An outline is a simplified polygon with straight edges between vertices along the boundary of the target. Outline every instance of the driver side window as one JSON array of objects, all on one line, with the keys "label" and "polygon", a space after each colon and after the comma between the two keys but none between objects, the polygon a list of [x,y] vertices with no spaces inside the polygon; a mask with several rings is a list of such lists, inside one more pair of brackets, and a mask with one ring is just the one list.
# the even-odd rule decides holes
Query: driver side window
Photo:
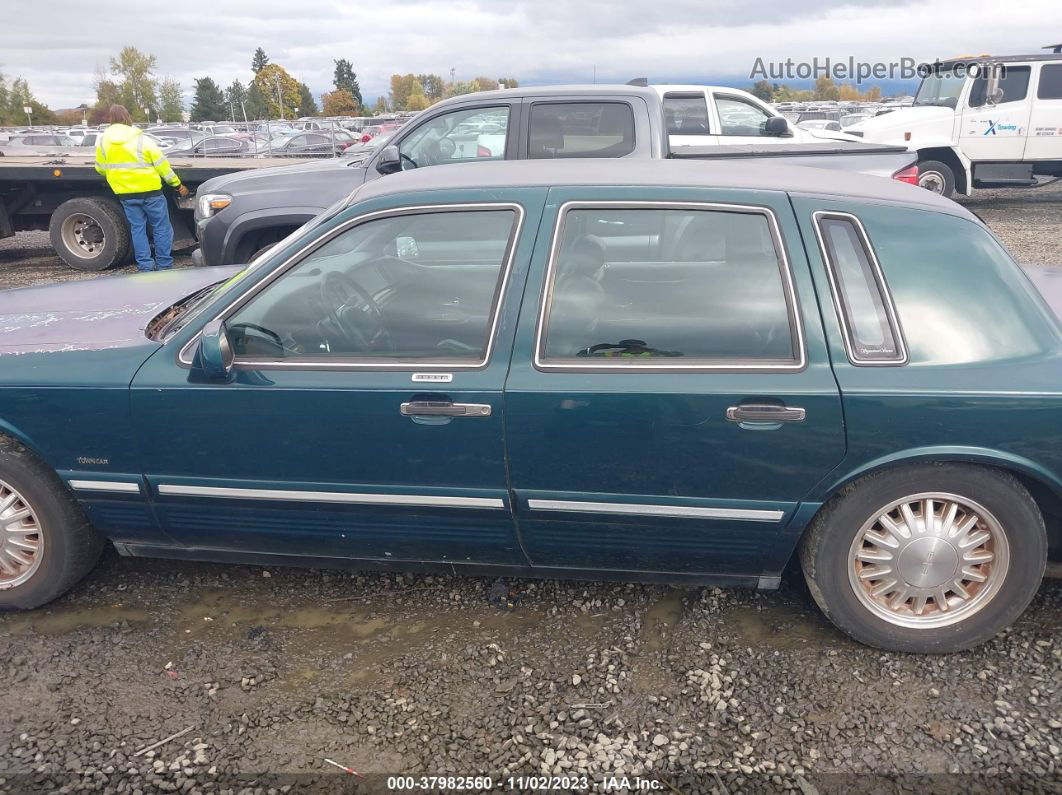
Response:
[{"label": "driver side window", "polygon": [[458,366],[476,366],[486,363],[520,212],[516,206],[504,205],[473,210],[444,210],[398,214],[361,223],[337,234],[278,277],[225,321],[237,358],[246,361],[294,360],[345,360],[355,363],[454,363]]},{"label": "driver side window", "polygon": [[403,169],[450,163],[503,159],[505,155],[510,112],[509,105],[495,107],[466,109],[440,115],[426,122],[414,130],[400,142],[399,147]]}]

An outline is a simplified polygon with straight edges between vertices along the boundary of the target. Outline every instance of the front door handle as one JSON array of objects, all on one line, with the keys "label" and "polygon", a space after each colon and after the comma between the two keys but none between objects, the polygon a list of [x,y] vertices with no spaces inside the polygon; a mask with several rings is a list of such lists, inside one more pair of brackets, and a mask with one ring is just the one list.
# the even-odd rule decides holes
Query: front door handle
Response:
[{"label": "front door handle", "polygon": [[805,420],[806,412],[804,408],[796,407],[790,407],[780,404],[757,404],[750,403],[729,407],[726,411],[726,419],[733,422],[779,423],[784,422],[800,422]]},{"label": "front door handle", "polygon": [[400,413],[404,416],[481,417],[490,417],[493,408],[488,404],[456,403],[449,401],[414,400],[402,403],[400,407]]}]

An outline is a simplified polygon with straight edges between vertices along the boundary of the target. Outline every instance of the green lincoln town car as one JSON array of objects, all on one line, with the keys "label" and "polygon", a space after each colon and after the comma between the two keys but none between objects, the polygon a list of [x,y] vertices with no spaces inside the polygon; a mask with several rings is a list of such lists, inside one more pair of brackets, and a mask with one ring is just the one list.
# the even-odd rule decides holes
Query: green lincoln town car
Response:
[{"label": "green lincoln town car", "polygon": [[[1062,333],[1050,303],[982,222],[957,204],[897,181],[815,169],[741,163],[570,159],[470,164],[403,172],[367,185],[242,268],[198,268],[0,292],[0,607],[33,609],[65,593],[92,568],[105,542],[124,555],[515,576],[601,578],[775,588],[788,565],[801,566],[815,601],[838,627],[861,642],[892,650],[947,652],[982,643],[1011,624],[1029,603],[1062,536]],[[1058,292],[1053,271],[1039,269],[1045,292]]]}]

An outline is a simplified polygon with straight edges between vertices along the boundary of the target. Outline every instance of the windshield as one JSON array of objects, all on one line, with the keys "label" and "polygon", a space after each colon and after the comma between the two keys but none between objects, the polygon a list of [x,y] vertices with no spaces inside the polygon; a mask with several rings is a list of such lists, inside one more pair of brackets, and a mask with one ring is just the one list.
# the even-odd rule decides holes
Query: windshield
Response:
[{"label": "windshield", "polygon": [[923,80],[916,95],[913,106],[945,106],[953,109],[957,107],[958,99],[966,79],[965,71],[960,77],[952,71],[944,71],[937,74],[929,74]]}]

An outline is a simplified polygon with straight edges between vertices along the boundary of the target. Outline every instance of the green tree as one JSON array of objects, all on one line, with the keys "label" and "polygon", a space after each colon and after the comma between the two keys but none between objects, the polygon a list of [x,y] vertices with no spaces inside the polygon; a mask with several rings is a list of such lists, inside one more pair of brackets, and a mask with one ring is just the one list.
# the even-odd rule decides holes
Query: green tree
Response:
[{"label": "green tree", "polygon": [[245,108],[248,119],[256,120],[260,120],[268,118],[269,114],[268,106],[260,88],[257,84],[251,83],[247,89],[247,96],[245,104]]},{"label": "green tree", "polygon": [[253,83],[258,89],[265,103],[267,115],[271,118],[292,118],[295,109],[300,107],[300,85],[284,68],[277,64],[267,64],[256,75]]},{"label": "green tree", "polygon": [[30,106],[33,124],[53,124],[58,122],[54,113],[45,105],[37,100],[33,94],[26,80],[20,77],[13,79],[9,87],[0,74],[0,123],[7,125],[18,126],[26,124],[28,120],[24,108]]},{"label": "green tree", "polygon": [[334,60],[335,67],[334,76],[334,86],[336,90],[342,90],[348,92],[353,98],[359,108],[363,105],[363,101],[356,73],[354,72],[352,63],[346,59],[342,59]]},{"label": "green tree", "polygon": [[269,64],[269,58],[261,47],[258,47],[253,55],[252,64],[252,72],[256,75],[266,66]]},{"label": "green tree", "polygon": [[766,80],[760,80],[749,89],[749,93],[766,102],[771,102],[774,94],[774,91],[770,83]]},{"label": "green tree", "polygon": [[402,75],[394,74],[391,77],[390,105],[395,110],[407,110],[407,102],[414,84],[420,85],[415,75],[411,74]]},{"label": "green tree", "polygon": [[172,78],[164,78],[159,84],[159,116],[163,122],[178,122],[183,121],[184,108],[183,93],[180,84]]},{"label": "green tree", "polygon": [[519,83],[516,78],[508,77],[498,78],[498,83],[500,87],[508,89],[515,88],[519,87]]},{"label": "green tree", "polygon": [[141,51],[131,45],[122,48],[118,56],[110,59],[110,72],[116,79],[120,103],[127,108],[135,121],[146,121],[154,119],[158,112],[159,105],[156,93],[156,81],[153,75],[157,63],[155,56]]},{"label": "green tree", "polygon": [[318,116],[320,112],[316,101],[308,86],[303,82],[299,82],[298,86],[299,94],[298,111],[300,116]]},{"label": "green tree", "polygon": [[499,82],[492,78],[480,76],[482,77],[476,77],[472,82],[477,86],[476,91],[482,91],[497,90],[499,87]]},{"label": "green tree", "polygon": [[372,110],[374,115],[379,115],[388,111],[387,99],[383,96],[379,96],[373,106]]},{"label": "green tree", "polygon": [[224,90],[225,103],[230,107],[230,114],[234,116],[236,121],[242,121],[247,98],[247,90],[239,80],[234,80],[232,84]]},{"label": "green tree", "polygon": [[343,89],[337,89],[332,92],[322,95],[323,112],[325,116],[352,116],[360,114],[361,110],[360,106],[350,92]]},{"label": "green tree", "polygon": [[418,111],[426,109],[431,104],[424,92],[421,83],[415,79],[410,87],[410,91],[406,98],[405,109],[411,111]]},{"label": "green tree", "polygon": [[421,84],[424,95],[426,96],[430,103],[436,102],[443,98],[445,94],[446,87],[442,77],[435,74],[421,74],[416,77]]},{"label": "green tree", "polygon": [[195,79],[196,86],[190,112],[190,119],[194,122],[209,120],[215,121],[224,119],[229,117],[228,108],[225,103],[223,93],[213,79],[209,77]]}]

